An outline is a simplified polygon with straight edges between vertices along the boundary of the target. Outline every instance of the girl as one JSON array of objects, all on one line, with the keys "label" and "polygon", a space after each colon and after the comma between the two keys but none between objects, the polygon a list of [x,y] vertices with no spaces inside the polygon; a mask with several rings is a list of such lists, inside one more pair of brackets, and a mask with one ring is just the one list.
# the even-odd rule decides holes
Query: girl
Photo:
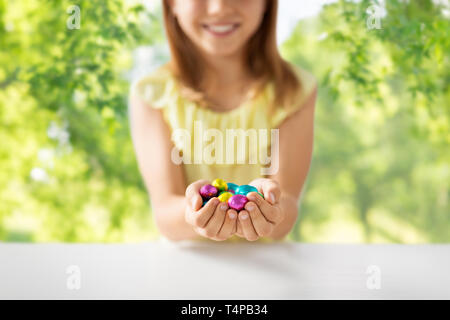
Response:
[{"label": "girl", "polygon": [[[155,222],[161,234],[171,240],[200,239],[225,240],[229,239],[264,240],[281,240],[289,233],[297,218],[300,195],[309,169],[313,147],[313,124],[317,87],[315,78],[306,70],[289,64],[281,58],[276,45],[276,19],[278,2],[274,0],[163,0],[165,28],[171,51],[171,61],[131,84],[130,113],[131,131],[139,168],[151,197]],[[247,194],[249,201],[240,212],[230,209],[226,203],[213,198],[203,207],[199,189],[216,178],[239,184],[249,184],[258,188],[264,198],[255,192]],[[205,154],[217,161],[233,154],[235,146],[229,147],[229,132],[245,134],[253,139],[247,146],[255,151],[245,150],[245,161],[223,162],[206,160],[196,156]],[[270,152],[270,169],[264,171],[268,164],[249,160]],[[206,128],[207,140],[198,127]],[[212,139],[214,143],[204,146],[204,142]],[[264,139],[269,134],[273,140]]]}]

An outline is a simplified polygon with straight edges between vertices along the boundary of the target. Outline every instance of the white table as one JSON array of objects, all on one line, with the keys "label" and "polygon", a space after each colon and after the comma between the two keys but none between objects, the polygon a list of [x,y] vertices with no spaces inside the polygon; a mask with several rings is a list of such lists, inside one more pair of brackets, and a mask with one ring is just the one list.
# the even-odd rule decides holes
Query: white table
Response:
[{"label": "white table", "polygon": [[450,245],[368,245],[279,243],[273,244],[248,243],[198,242],[156,242],[139,244],[16,244],[6,243],[0,244],[0,299],[318,299],[450,299]]}]

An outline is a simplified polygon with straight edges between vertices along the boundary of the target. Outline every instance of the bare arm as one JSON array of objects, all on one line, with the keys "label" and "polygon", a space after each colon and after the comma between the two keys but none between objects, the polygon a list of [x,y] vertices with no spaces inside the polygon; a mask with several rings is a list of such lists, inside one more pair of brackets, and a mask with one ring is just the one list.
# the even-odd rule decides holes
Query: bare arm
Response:
[{"label": "bare arm", "polygon": [[287,235],[295,224],[298,214],[300,196],[309,171],[313,149],[314,121],[315,104],[317,95],[317,88],[315,88],[301,109],[282,123],[279,129],[279,170],[277,174],[267,177],[275,180],[279,183],[281,194],[279,200],[280,206],[285,216],[284,220],[273,230],[270,237],[274,239],[281,239]]},{"label": "bare arm", "polygon": [[170,138],[170,131],[163,118],[162,112],[147,105],[137,97],[135,96],[130,98],[130,113],[129,111],[132,138],[139,168],[148,192],[151,196],[151,202],[153,215],[156,224],[159,230],[163,235],[172,240],[181,240],[198,238],[199,236],[185,220],[185,209],[187,205],[185,194],[185,181],[182,167],[173,163],[171,159],[171,151],[174,146]]},{"label": "bare arm", "polygon": [[272,164],[280,169],[275,174],[253,180],[250,184],[254,186],[263,193],[265,199],[255,192],[250,192],[247,196],[250,201],[246,204],[245,209],[239,212],[239,222],[237,226],[237,235],[245,238],[250,241],[254,241],[261,237],[266,237],[278,240],[282,239],[290,232],[296,221],[298,214],[298,204],[302,189],[308,173],[313,149],[313,131],[314,111],[317,89],[315,89],[300,110],[284,121],[280,127],[279,144],[279,152],[273,153]]}]

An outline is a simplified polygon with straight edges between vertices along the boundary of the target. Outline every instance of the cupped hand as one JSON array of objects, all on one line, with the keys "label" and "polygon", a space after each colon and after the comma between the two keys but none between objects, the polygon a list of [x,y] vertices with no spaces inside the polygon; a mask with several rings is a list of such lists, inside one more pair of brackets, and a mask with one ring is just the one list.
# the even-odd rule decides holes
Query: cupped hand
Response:
[{"label": "cupped hand", "polygon": [[228,204],[225,202],[220,202],[216,196],[212,198],[202,207],[203,200],[199,192],[202,186],[211,183],[209,180],[197,180],[188,186],[185,193],[187,204],[185,211],[185,219],[187,223],[191,225],[198,234],[206,238],[217,241],[224,241],[233,235],[236,231],[237,212],[228,208]]},{"label": "cupped hand", "polygon": [[249,241],[255,241],[262,237],[270,236],[275,227],[277,227],[284,219],[284,214],[280,206],[279,201],[281,194],[279,183],[276,180],[264,178],[258,178],[248,184],[257,188],[264,196],[264,199],[257,192],[251,192],[246,195],[249,201],[245,206],[245,210],[241,210],[238,216],[237,229],[236,234],[241,237],[245,238]]}]

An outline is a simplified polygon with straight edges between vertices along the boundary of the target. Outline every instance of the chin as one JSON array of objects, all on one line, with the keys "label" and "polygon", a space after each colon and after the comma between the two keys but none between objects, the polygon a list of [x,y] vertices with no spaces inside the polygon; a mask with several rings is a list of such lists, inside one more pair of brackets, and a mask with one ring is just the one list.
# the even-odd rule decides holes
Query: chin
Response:
[{"label": "chin", "polygon": [[243,47],[237,47],[233,46],[233,47],[228,46],[224,46],[220,45],[222,46],[208,46],[203,49],[207,54],[222,57],[227,57],[236,55],[241,51]]}]

